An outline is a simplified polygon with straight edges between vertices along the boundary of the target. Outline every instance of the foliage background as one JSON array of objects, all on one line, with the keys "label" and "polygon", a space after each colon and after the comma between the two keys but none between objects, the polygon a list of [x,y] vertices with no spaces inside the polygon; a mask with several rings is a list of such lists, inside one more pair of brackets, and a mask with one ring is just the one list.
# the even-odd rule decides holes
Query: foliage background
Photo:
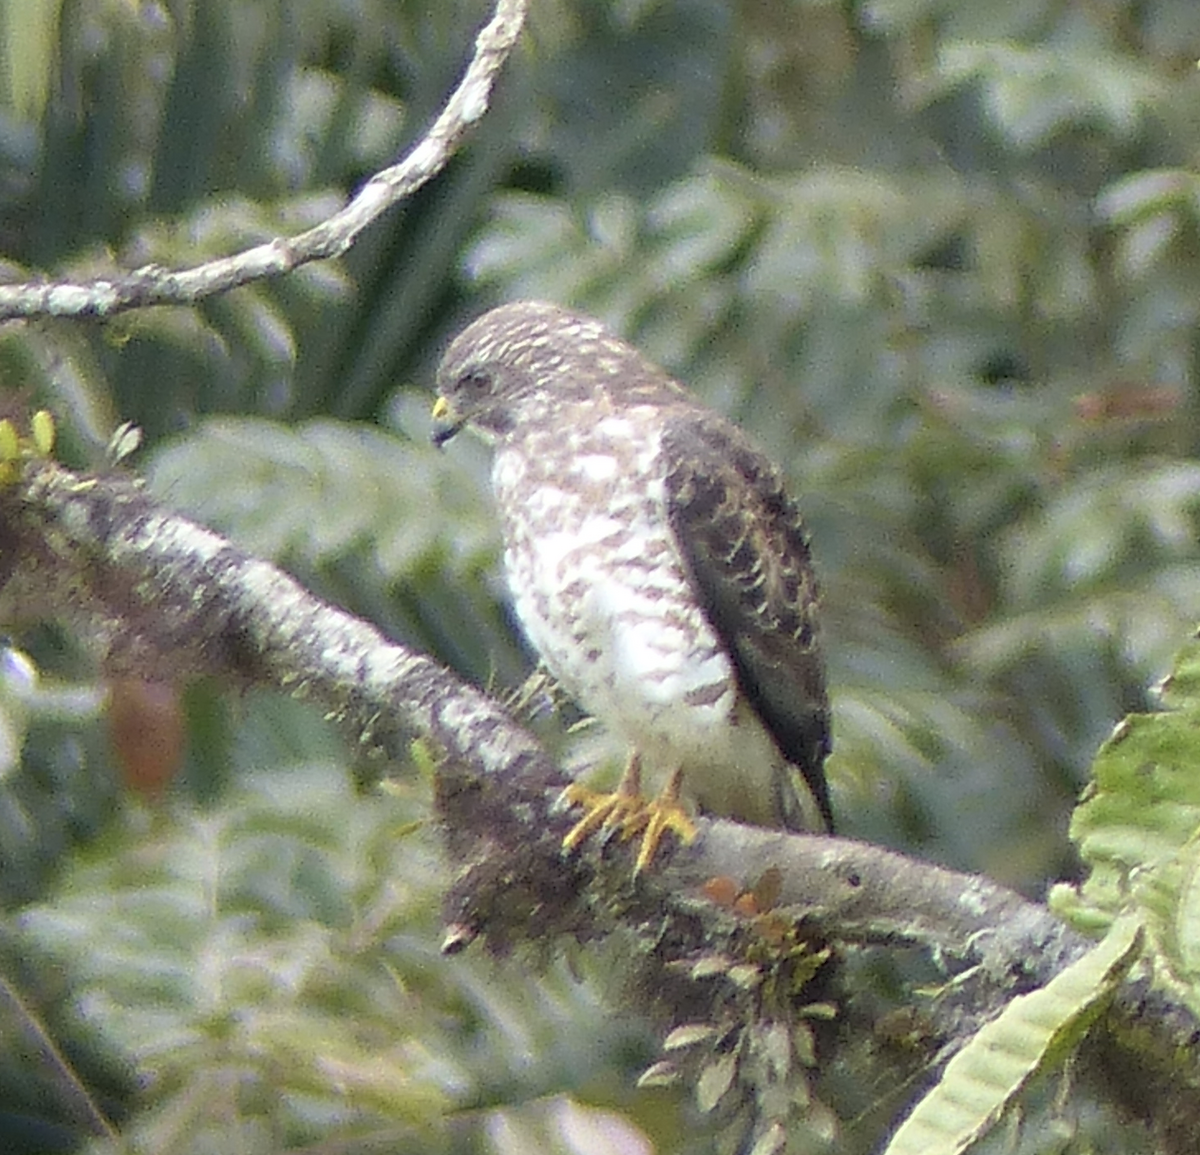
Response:
[{"label": "foliage background", "polygon": [[[519,685],[529,665],[504,605],[482,448],[461,442],[440,456],[426,445],[431,370],[448,335],[492,302],[537,295],[597,313],[752,432],[788,470],[809,519],[826,594],[826,631],[836,715],[835,802],[845,832],[1002,880],[1035,897],[1077,870],[1065,826],[1097,746],[1121,716],[1151,703],[1150,687],[1200,617],[1197,314],[1200,308],[1199,7],[1190,0],[846,0],[539,0],[493,111],[446,175],[375,227],[347,257],[186,310],[156,309],[97,326],[46,322],[0,329],[0,370],[8,390],[56,410],[67,459],[95,466],[117,421],[135,421],[147,435],[135,464],[161,498],[286,566],[317,591],[500,691]],[[20,635],[41,682],[11,653],[3,677],[0,801],[0,1134],[11,1151],[71,1150],[96,1126],[89,1100],[147,1151],[278,1150],[336,1139],[348,1150],[633,1150],[648,1136],[664,1150],[707,1149],[706,1127],[683,1094],[629,1091],[652,1052],[645,1025],[615,1020],[594,959],[536,974],[523,964],[437,958],[438,845],[418,767],[399,768],[391,794],[301,705],[263,695],[230,700],[218,687],[104,687],[77,641],[48,624]],[[418,135],[464,66],[483,3],[392,0],[2,0],[0,4],[0,242],[9,274],[86,275],[120,264],[190,264],[314,221]],[[158,761],[105,716],[108,689],[144,730],[166,735]],[[30,1032],[37,1020],[81,1079],[83,1100]],[[1072,1115],[1075,1142],[1115,1143],[1102,1117]],[[145,779],[171,769],[180,728],[189,738],[182,768],[160,800]],[[544,717],[537,723],[567,756],[578,743]]]}]

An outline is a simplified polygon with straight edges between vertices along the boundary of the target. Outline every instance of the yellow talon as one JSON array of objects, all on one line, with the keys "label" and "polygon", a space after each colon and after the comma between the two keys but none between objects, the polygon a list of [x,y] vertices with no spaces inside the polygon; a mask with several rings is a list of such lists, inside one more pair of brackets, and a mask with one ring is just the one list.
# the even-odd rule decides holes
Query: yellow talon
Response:
[{"label": "yellow talon", "polygon": [[665,833],[672,830],[686,845],[694,839],[698,831],[680,800],[681,772],[675,771],[657,799],[647,799],[641,794],[640,761],[634,754],[615,792],[596,792],[574,783],[563,792],[563,801],[569,805],[585,807],[585,813],[563,839],[564,852],[572,851],[597,830],[616,830],[624,841],[641,834],[641,843],[635,862],[635,875],[650,865]]}]

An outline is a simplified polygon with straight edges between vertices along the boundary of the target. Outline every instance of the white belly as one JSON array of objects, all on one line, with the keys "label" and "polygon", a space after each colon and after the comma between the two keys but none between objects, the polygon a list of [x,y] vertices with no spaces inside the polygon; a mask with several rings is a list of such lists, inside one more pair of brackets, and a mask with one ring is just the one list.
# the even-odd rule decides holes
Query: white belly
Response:
[{"label": "white belly", "polygon": [[553,674],[583,707],[640,752],[648,776],[660,779],[675,768],[684,769],[684,789],[705,811],[769,823],[773,775],[779,772],[781,757],[761,723],[739,699],[731,663],[691,594],[686,574],[667,525],[661,479],[643,475],[638,484],[622,485],[617,458],[598,453],[574,458],[572,478],[529,477],[530,455],[499,452],[493,478],[506,522],[506,567],[517,613],[529,639]]},{"label": "white belly", "polygon": [[703,617],[680,596],[681,576],[646,557],[617,558],[602,545],[565,547],[551,538],[522,556],[518,550],[509,552],[509,573],[518,615],[550,670],[583,707],[651,755],[653,747],[668,747],[682,757],[686,747],[706,745],[705,731],[728,725],[735,692],[729,664]]}]

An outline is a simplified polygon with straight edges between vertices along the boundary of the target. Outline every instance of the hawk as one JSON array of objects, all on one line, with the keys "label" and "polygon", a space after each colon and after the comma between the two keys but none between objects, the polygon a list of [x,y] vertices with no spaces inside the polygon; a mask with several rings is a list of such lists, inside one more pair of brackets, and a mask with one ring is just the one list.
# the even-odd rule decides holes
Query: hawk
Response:
[{"label": "hawk", "polygon": [[[491,483],[502,520],[507,575],[519,622],[549,671],[579,704],[625,740],[633,753],[617,794],[599,795],[573,785],[566,798],[588,810],[564,843],[571,848],[601,825],[643,835],[637,868],[649,862],[665,829],[692,838],[688,807],[745,822],[797,830],[834,828],[823,766],[830,749],[830,717],[817,624],[818,595],[806,533],[777,468],[734,426],[693,399],[681,385],[597,321],[548,303],[524,301],[501,306],[476,319],[449,346],[438,369],[433,439],[440,446],[468,424],[495,444]],[[655,802],[641,798],[642,770],[666,783]]]}]

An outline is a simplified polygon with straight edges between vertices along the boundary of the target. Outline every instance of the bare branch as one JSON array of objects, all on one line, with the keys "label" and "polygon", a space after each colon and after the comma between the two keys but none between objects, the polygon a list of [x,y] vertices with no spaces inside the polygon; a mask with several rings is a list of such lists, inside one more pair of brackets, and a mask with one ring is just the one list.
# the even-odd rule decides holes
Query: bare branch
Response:
[{"label": "bare branch", "polygon": [[410,195],[443,169],[466,133],[486,112],[498,73],[517,41],[525,19],[527,0],[497,0],[493,18],[477,36],[475,53],[464,77],[427,133],[400,162],[374,175],[339,212],[295,237],[278,237],[239,253],[184,270],[170,270],[151,265],[109,277],[80,283],[38,282],[0,286],[0,320],[35,316],[106,317],[134,308],[167,304],[193,304],[209,296],[261,279],[278,276],[312,260],[341,256],[352,244],[360,232],[396,202]]}]

